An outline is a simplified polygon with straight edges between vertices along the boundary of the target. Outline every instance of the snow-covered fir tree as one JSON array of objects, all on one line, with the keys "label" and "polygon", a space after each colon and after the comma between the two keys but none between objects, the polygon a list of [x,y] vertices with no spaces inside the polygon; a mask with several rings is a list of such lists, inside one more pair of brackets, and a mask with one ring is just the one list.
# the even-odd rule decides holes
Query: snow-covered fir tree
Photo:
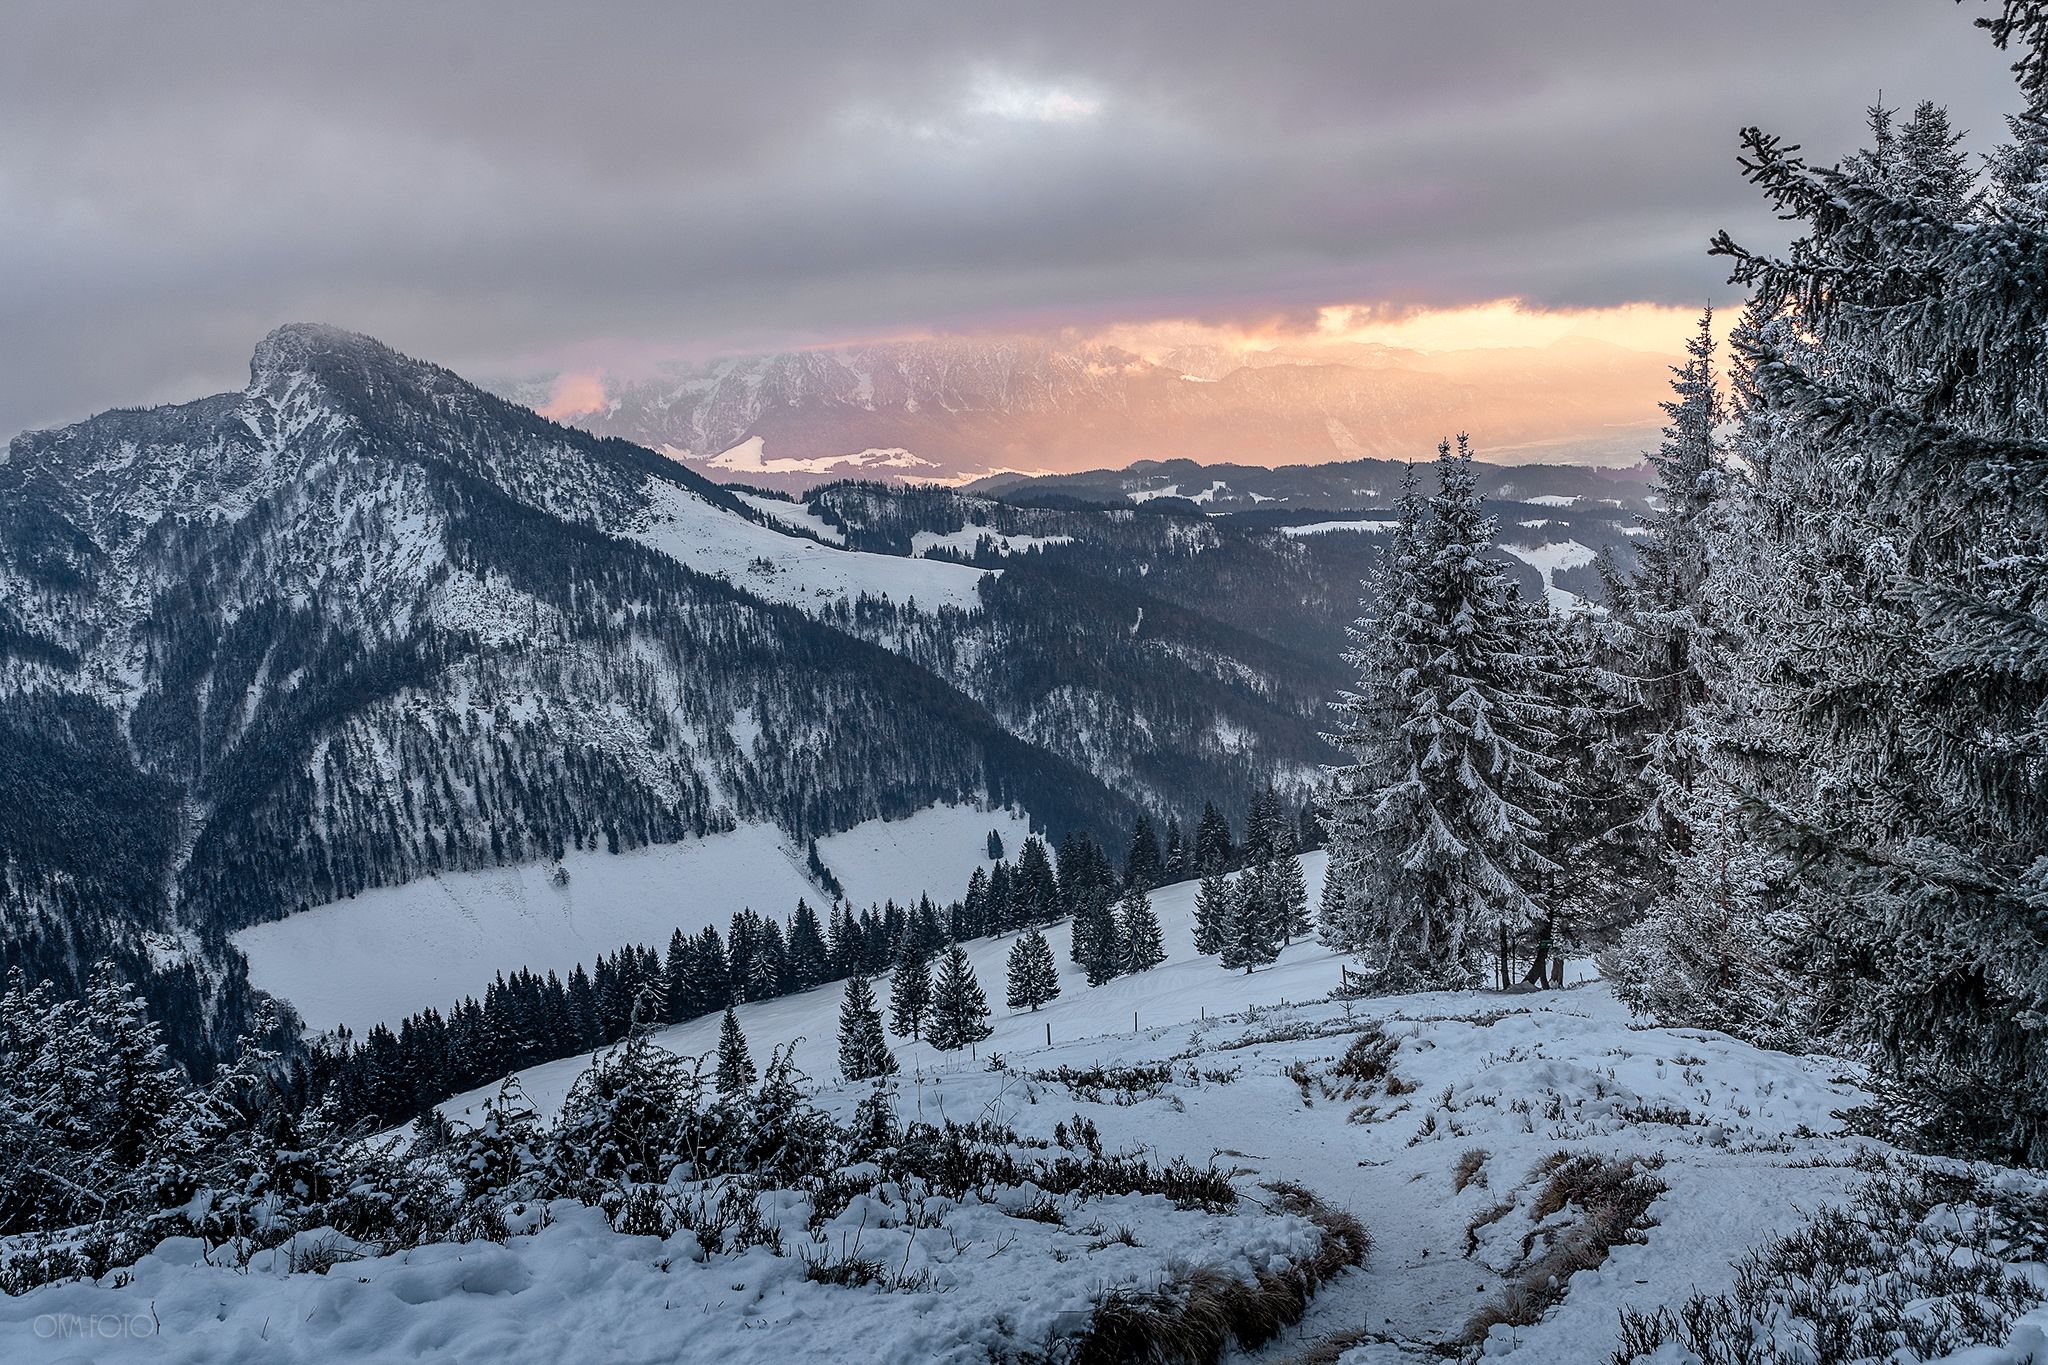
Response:
[{"label": "snow-covered fir tree", "polygon": [[1121,955],[1120,970],[1127,973],[1145,971],[1165,960],[1162,928],[1149,897],[1142,886],[1134,884],[1127,891],[1119,907],[1118,916]]},{"label": "snow-covered fir tree", "polygon": [[1229,909],[1220,950],[1221,965],[1230,969],[1243,968],[1247,974],[1276,960],[1280,950],[1280,937],[1268,904],[1257,888],[1253,874],[1246,872],[1230,890]]},{"label": "snow-covered fir tree", "polygon": [[1361,628],[1361,650],[1378,654],[1361,668],[1358,690],[1343,701],[1345,725],[1335,738],[1352,752],[1353,766],[1337,775],[1331,872],[1350,881],[1324,916],[1338,942],[1360,954],[1371,989],[1458,988],[1482,981],[1497,935],[1513,933],[1543,916],[1547,882],[1557,868],[1543,853],[1545,818],[1559,793],[1549,754],[1556,716],[1542,690],[1543,664],[1530,613],[1514,596],[1500,567],[1485,557],[1495,529],[1480,507],[1470,450],[1463,437],[1440,447],[1426,523],[1416,524],[1413,504],[1405,506],[1380,617]]},{"label": "snow-covered fir tree", "polygon": [[1194,947],[1199,955],[1213,955],[1221,951],[1231,914],[1232,892],[1228,878],[1220,872],[1203,878],[1198,885],[1195,908]]},{"label": "snow-covered fir tree", "polygon": [[1007,966],[1007,1002],[1010,1008],[1035,1010],[1059,996],[1058,969],[1048,941],[1042,932],[1033,930],[1022,935],[1010,950]]},{"label": "snow-covered fir tree", "polygon": [[838,1042],[838,1057],[841,1073],[847,1080],[860,1080],[890,1074],[897,1070],[897,1062],[887,1043],[880,1011],[866,976],[856,975],[848,981],[842,1001]]},{"label": "snow-covered fir tree", "polygon": [[[1945,118],[1922,109],[1910,140],[1880,121],[1871,150],[1834,168],[1813,167],[1775,136],[1745,134],[1748,173],[1781,215],[1799,222],[1805,235],[1786,256],[1752,254],[1724,235],[1716,245],[1751,287],[1745,461],[1754,485],[1731,529],[1733,570],[1760,574],[1733,666],[1759,715],[1709,739],[1746,807],[1797,861],[1792,903],[1747,905],[1757,920],[1741,937],[1778,945],[1758,971],[1706,975],[1706,992],[1749,994],[1787,970],[1812,984],[1816,1022],[1873,1051],[1902,1092],[1939,1115],[1944,1136],[2040,1158],[2048,1152],[2048,950],[2038,932],[2038,906],[2048,887],[2048,494],[2038,450],[2048,434],[2048,285],[2026,263],[2048,256],[2048,83],[2040,80],[2048,31],[2032,6],[2014,5],[1992,27],[2000,41],[2019,44],[2027,107],[1983,185],[1967,185]],[[1760,728],[1785,760],[1759,772],[1736,748]]]},{"label": "snow-covered fir tree", "polygon": [[1379,931],[1379,911],[1371,899],[1382,880],[1379,869],[1363,862],[1384,844],[1375,825],[1381,793],[1406,776],[1408,752],[1400,734],[1403,673],[1422,656],[1418,634],[1396,632],[1412,619],[1427,508],[1413,463],[1404,468],[1395,524],[1365,583],[1365,612],[1348,627],[1345,660],[1355,671],[1356,685],[1331,703],[1338,727],[1326,738],[1350,758],[1349,764],[1331,770],[1321,791],[1330,856],[1319,908],[1320,936],[1331,947],[1356,952]]},{"label": "snow-covered fir tree", "polygon": [[896,1035],[915,1039],[920,1036],[930,1012],[932,987],[930,962],[916,933],[913,929],[903,935],[895,960],[890,993],[890,1024]]},{"label": "snow-covered fir tree", "polygon": [[1309,893],[1294,846],[1292,827],[1283,824],[1276,830],[1269,854],[1258,875],[1259,892],[1266,904],[1268,913],[1279,932],[1283,946],[1310,933],[1313,927],[1309,907]]},{"label": "snow-covered fir tree", "polygon": [[990,1006],[963,949],[954,943],[943,956],[932,983],[930,1020],[926,1038],[934,1048],[944,1051],[966,1047],[988,1037],[993,1032]]}]

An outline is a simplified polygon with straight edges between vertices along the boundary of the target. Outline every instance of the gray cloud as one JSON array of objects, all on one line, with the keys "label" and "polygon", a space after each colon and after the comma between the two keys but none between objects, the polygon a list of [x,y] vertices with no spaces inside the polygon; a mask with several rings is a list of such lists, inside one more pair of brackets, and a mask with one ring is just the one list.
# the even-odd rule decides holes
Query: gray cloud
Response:
[{"label": "gray cloud", "polygon": [[18,2],[0,19],[0,433],[235,385],[254,339],[281,320],[333,320],[478,374],[899,332],[1189,317],[1260,319],[1345,300],[1445,306],[1514,294],[1559,307],[1729,296],[1702,244],[1721,225],[1763,241],[1782,236],[1734,170],[1735,131],[1757,121],[1830,158],[1854,146],[1864,104],[1939,99],[1987,146],[2011,100],[2002,57],[1968,24],[1977,0],[1729,0],[1710,6],[1599,0],[1061,5],[839,4],[533,6],[483,3],[181,6]]}]

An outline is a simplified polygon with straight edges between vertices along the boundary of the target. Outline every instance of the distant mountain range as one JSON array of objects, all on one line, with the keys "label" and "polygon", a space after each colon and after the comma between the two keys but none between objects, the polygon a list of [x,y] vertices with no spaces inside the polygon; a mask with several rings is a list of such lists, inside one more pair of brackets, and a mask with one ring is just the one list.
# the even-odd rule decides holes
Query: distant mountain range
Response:
[{"label": "distant mountain range", "polygon": [[[721,360],[644,379],[607,382],[603,408],[563,417],[579,426],[667,453],[713,477],[791,490],[843,476],[958,483],[1007,471],[1053,473],[1173,459],[1269,466],[1364,458],[1426,458],[1442,436],[1468,429],[1488,460],[1625,466],[1653,442],[1667,358],[1591,340],[1568,339],[1543,348],[1501,348],[1427,353],[1367,344],[1239,351],[1209,345],[1185,347],[1149,359],[1114,346],[1029,340],[953,340],[888,343]],[[500,386],[508,396],[544,408],[549,380]]]}]

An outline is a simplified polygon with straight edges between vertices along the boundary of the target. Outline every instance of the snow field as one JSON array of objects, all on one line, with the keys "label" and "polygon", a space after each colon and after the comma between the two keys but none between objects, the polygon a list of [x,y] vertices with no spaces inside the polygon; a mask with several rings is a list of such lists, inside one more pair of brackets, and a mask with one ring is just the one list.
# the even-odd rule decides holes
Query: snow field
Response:
[{"label": "snow field", "polygon": [[840,600],[850,601],[865,593],[934,612],[947,607],[969,612],[979,608],[978,583],[985,570],[945,562],[847,550],[786,534],[735,515],[673,484],[650,478],[646,488],[649,504],[646,523],[629,532],[633,538],[700,572],[722,578],[764,599],[809,610]]},{"label": "snow field", "polygon": [[[558,1365],[564,1361],[785,1365],[866,1361],[974,1365],[1081,1330],[1101,1286],[1155,1284],[1177,1266],[1208,1264],[1244,1278],[1276,1261],[1311,1254],[1320,1241],[1313,1226],[1294,1215],[1255,1211],[1221,1215],[1177,1211],[1158,1195],[1066,1201],[1066,1225],[1009,1216],[1034,1201],[1037,1192],[1017,1188],[1002,1205],[968,1202],[925,1212],[936,1224],[912,1225],[899,1201],[860,1195],[813,1240],[800,1195],[762,1197],[789,1253],[777,1256],[765,1245],[709,1257],[687,1229],[663,1238],[614,1233],[602,1211],[564,1200],[547,1208],[547,1226],[503,1243],[440,1244],[337,1266],[329,1274],[287,1273],[290,1250],[337,1240],[314,1233],[254,1258],[247,1272],[206,1263],[196,1239],[172,1239],[131,1268],[126,1286],[60,1284],[0,1302],[0,1327],[14,1360],[169,1361],[208,1365],[439,1361],[503,1365]],[[810,1282],[799,1246],[816,1256],[856,1250],[920,1289],[896,1291]],[[1127,1229],[1137,1246],[1114,1239]]]},{"label": "snow field", "polygon": [[[626,852],[570,851],[563,860],[424,877],[242,930],[233,939],[249,959],[254,984],[292,1003],[310,1027],[323,1031],[345,1023],[359,1035],[376,1022],[392,1024],[427,1006],[443,1010],[465,994],[479,997],[498,971],[564,972],[631,943],[664,947],[674,929],[726,928],[733,913],[746,906],[781,919],[803,898],[821,910],[832,901],[805,873],[805,854],[768,824]],[[995,828],[1013,858],[1030,830],[1021,813],[937,805],[898,821],[875,820],[818,841],[821,860],[838,876],[857,906],[894,897],[901,903],[925,894],[949,901],[963,893],[974,867],[987,865],[985,835]]]}]

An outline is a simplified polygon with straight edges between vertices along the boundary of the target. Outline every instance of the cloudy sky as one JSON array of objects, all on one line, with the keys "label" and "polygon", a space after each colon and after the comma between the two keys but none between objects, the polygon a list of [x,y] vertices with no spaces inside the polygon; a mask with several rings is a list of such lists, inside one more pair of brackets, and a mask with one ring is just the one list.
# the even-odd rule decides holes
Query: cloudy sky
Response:
[{"label": "cloudy sky", "polygon": [[0,1],[0,433],[239,385],[253,341],[284,320],[330,320],[479,376],[642,367],[657,358],[947,332],[1116,331],[1190,322],[1232,333],[1280,334],[1330,319],[1405,318],[1406,338],[1442,345],[1524,340],[1568,328],[1653,346],[1703,301],[1733,298],[1702,245],[1716,226],[1765,242],[1781,235],[1735,172],[1736,130],[1760,122],[1829,159],[1853,146],[1863,105],[1936,98],[1986,145],[2012,92],[2001,57],[1948,0],[1569,0],[937,4],[190,4]]}]

